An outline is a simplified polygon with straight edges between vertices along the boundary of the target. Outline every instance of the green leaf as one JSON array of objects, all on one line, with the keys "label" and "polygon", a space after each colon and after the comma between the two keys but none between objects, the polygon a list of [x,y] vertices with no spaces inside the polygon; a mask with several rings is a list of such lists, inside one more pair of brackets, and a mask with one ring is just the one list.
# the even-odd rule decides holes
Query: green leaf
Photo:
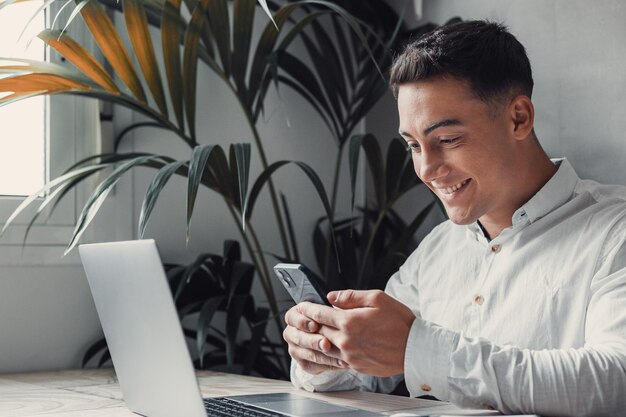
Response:
[{"label": "green leaf", "polygon": [[393,243],[389,249],[389,252],[397,252],[401,251],[406,248],[409,242],[413,237],[418,229],[424,222],[431,212],[436,203],[432,202],[423,208],[416,216],[411,222],[404,230],[401,236]]},{"label": "green leaf", "polygon": [[84,167],[60,176],[51,181],[46,184],[39,190],[25,199],[20,204],[12,213],[5,223],[0,233],[1,236],[18,215],[38,198],[41,197],[46,197],[50,190],[88,172],[94,172],[107,166],[107,165],[100,164],[98,165]]},{"label": "green leaf", "polygon": [[[93,0],[82,0],[77,5],[72,12],[68,18],[65,24],[65,25],[61,31],[61,35],[66,31],[70,24],[87,4]],[[61,12],[61,10],[59,10],[59,11],[56,17],[55,16],[55,21],[59,16]],[[64,8],[67,4],[67,3],[62,7]]]},{"label": "green leaf", "polygon": [[303,89],[310,93],[313,98],[319,103],[319,105],[329,117],[333,123],[335,133],[340,129],[332,116],[334,114],[332,110],[334,106],[330,104],[324,93],[323,89],[314,73],[303,61],[286,51],[281,51],[277,53],[277,61],[280,68],[284,70],[287,74],[299,83]]},{"label": "green leaf", "polygon": [[124,137],[131,132],[138,128],[151,127],[163,129],[167,129],[167,127],[159,123],[151,122],[141,122],[135,123],[130,125],[125,128],[119,133],[115,139],[113,148],[115,152],[117,152],[120,144]]},{"label": "green leaf", "polygon": [[231,74],[231,41],[230,18],[228,12],[227,0],[209,0],[207,11],[209,22],[220,57],[221,62],[224,75],[228,78]]},{"label": "green leaf", "polygon": [[180,280],[174,293],[174,299],[177,303],[181,295],[191,280],[199,270],[205,271],[210,278],[215,282],[219,284],[218,280],[208,266],[211,265],[214,255],[208,254],[200,254],[194,261],[194,262],[185,267]]},{"label": "green leaf", "polygon": [[207,333],[214,315],[226,297],[222,295],[211,297],[203,304],[199,314],[196,329],[197,332],[196,337],[196,344],[201,368],[203,368],[203,361],[206,348],[206,335]]},{"label": "green leaf", "polygon": [[180,40],[181,34],[178,23],[180,16],[180,12],[181,0],[166,0],[164,6],[161,23],[161,31],[163,58],[169,89],[170,98],[179,128],[184,131],[183,100],[183,84],[180,51]]},{"label": "green leaf", "polygon": [[188,180],[187,209],[187,226],[186,230],[187,242],[189,241],[189,236],[191,219],[200,183],[203,176],[206,165],[210,155],[215,149],[219,148],[219,145],[210,145],[200,145],[194,148],[190,161],[189,167]]},{"label": "green leaf", "polygon": [[[98,171],[89,171],[62,184],[55,189],[46,196],[41,203],[36,212],[31,218],[24,234],[22,246],[25,245],[30,231],[39,217],[48,206],[53,202],[54,203],[48,214],[47,218],[49,219],[58,204],[66,194],[68,192],[76,187],[77,185],[90,176],[96,173]],[[105,169],[103,167],[99,169]]]},{"label": "green leaf", "polygon": [[139,238],[143,239],[147,222],[153,210],[157,200],[161,192],[173,174],[179,170],[188,161],[177,161],[168,164],[158,171],[154,177],[147,190],[144,198],[140,213],[138,230]]},{"label": "green leaf", "polygon": [[242,216],[241,220],[244,231],[246,223],[245,215],[249,177],[251,153],[251,146],[247,143],[241,144],[230,144],[230,158],[231,170],[235,171],[231,173],[231,177],[236,179],[235,183],[235,188],[237,192],[238,204]]},{"label": "green leaf", "polygon": [[183,58],[183,93],[187,120],[191,137],[195,140],[196,136],[195,120],[196,106],[197,63],[199,40],[204,22],[204,15],[207,8],[208,0],[200,0],[197,4],[192,14],[185,36],[185,40]]},{"label": "green leaf", "polygon": [[95,190],[89,198],[83,208],[76,223],[72,238],[65,251],[65,255],[74,248],[97,213],[115,184],[116,184],[127,171],[137,166],[145,164],[150,161],[160,158],[156,156],[151,155],[135,158],[122,164],[118,167],[106,178],[97,186]]},{"label": "green leaf", "polygon": [[226,318],[226,349],[227,363],[230,367],[234,364],[237,335],[242,316],[247,303],[252,301],[251,296],[249,295],[238,295],[231,298],[228,308]]},{"label": "green leaf", "polygon": [[138,62],[153,97],[161,113],[167,118],[168,112],[161,77],[155,54],[152,39],[148,27],[147,19],[142,0],[124,0],[124,4],[123,13],[125,17],[126,25],[130,40]]},{"label": "green leaf", "polygon": [[258,0],[258,2],[261,6],[263,10],[270,19],[274,25],[277,31],[279,31],[279,28],[272,15],[267,4],[266,0]]},{"label": "green leaf", "polygon": [[233,39],[232,62],[232,72],[233,78],[237,87],[238,95],[243,98],[244,103],[247,101],[247,95],[245,79],[248,68],[247,68],[250,51],[250,46],[255,14],[256,4],[255,0],[235,0],[233,8]]},{"label": "green leaf", "polygon": [[[280,168],[288,164],[294,164],[300,168],[303,171],[314,186],[326,212],[326,216],[330,219],[332,219],[333,215],[327,194],[319,177],[311,167],[305,163],[300,161],[278,161],[268,166],[268,168],[261,173],[255,182],[249,194],[246,212],[246,218],[250,219],[257,198],[264,185],[270,178],[273,173]],[[339,260],[336,243],[334,239],[334,232],[330,235],[333,236],[333,245],[335,250],[335,254],[338,260]],[[331,225],[331,232],[332,230],[332,223]]]},{"label": "green leaf", "polygon": [[[396,138],[390,142],[387,151],[387,157],[385,177],[387,184],[387,197],[389,201],[395,200],[399,189],[402,175],[405,170],[406,163],[409,156],[406,150],[406,145]],[[412,176],[416,176],[414,172]]]},{"label": "green leaf", "polygon": [[295,232],[294,230],[290,212],[285,195],[281,192],[280,194],[281,202],[285,219],[288,232],[289,238],[291,244],[293,256],[296,260],[300,259]]},{"label": "green leaf", "polygon": [[385,190],[384,175],[381,151],[378,142],[374,136],[369,133],[364,135],[355,135],[350,138],[349,153],[349,162],[352,194],[351,201],[351,209],[354,210],[354,203],[356,184],[356,179],[358,171],[358,164],[361,147],[365,152],[372,175],[378,207],[380,208],[384,207],[386,199],[385,196]]}]

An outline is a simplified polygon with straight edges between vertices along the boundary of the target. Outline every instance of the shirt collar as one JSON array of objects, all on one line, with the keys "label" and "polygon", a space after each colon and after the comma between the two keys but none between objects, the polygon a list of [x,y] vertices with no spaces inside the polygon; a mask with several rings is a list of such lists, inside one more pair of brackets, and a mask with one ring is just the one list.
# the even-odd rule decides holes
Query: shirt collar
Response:
[{"label": "shirt collar", "polygon": [[[530,224],[538,220],[545,215],[566,203],[570,198],[573,193],[579,178],[574,169],[566,158],[551,159],[557,167],[557,171],[550,179],[530,200],[513,213],[511,225],[515,228]],[[480,236],[485,237],[477,221],[467,226],[468,233],[476,239]]]},{"label": "shirt collar", "polygon": [[564,204],[570,199],[579,180],[580,179],[567,159],[562,158],[558,159],[552,159],[552,161],[558,168],[556,172],[544,186],[526,203],[514,213],[512,221],[514,225],[523,220],[528,221],[532,223]]}]

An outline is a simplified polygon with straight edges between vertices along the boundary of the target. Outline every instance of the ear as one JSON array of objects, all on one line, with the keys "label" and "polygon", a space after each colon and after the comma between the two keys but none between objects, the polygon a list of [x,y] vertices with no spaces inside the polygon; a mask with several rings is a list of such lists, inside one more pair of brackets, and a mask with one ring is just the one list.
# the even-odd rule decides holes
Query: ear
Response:
[{"label": "ear", "polygon": [[509,107],[509,113],[512,131],[513,136],[518,140],[524,140],[532,134],[534,122],[534,107],[529,97],[522,95],[518,95],[511,100]]}]

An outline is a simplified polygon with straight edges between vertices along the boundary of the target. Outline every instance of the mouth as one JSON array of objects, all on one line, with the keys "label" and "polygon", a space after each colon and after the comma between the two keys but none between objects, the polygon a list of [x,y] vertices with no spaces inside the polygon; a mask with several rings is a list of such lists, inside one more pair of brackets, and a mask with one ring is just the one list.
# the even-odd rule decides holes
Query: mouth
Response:
[{"label": "mouth", "polygon": [[449,199],[455,197],[463,191],[471,181],[471,178],[469,178],[451,186],[445,187],[434,187],[440,195],[441,194],[444,198]]}]

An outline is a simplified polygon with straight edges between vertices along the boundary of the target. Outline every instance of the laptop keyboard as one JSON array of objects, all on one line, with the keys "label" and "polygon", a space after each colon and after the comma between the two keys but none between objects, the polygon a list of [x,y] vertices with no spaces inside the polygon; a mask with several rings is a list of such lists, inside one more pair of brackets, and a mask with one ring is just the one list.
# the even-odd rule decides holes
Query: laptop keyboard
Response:
[{"label": "laptop keyboard", "polygon": [[204,404],[208,417],[279,417],[288,417],[288,415],[263,409],[252,405],[235,401],[222,397],[216,398],[204,398]]}]

